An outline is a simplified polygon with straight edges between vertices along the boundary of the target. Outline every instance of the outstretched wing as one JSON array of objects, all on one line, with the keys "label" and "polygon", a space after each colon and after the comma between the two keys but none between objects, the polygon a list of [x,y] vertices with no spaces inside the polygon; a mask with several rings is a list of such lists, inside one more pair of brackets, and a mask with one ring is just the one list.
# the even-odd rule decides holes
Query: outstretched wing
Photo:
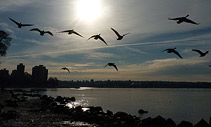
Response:
[{"label": "outstretched wing", "polygon": [[123,36],[130,34],[131,33],[125,33],[127,34],[123,34]]},{"label": "outstretched wing", "polygon": [[185,22],[197,25],[199,25],[199,23],[197,23],[191,20],[186,18],[185,21]]},{"label": "outstretched wing", "polygon": [[108,65],[107,63],[104,68]]},{"label": "outstretched wing", "polygon": [[8,18],[17,25],[21,24],[11,18]]},{"label": "outstretched wing", "polygon": [[96,37],[96,35],[92,35],[94,36],[91,36],[88,40],[92,38]]},{"label": "outstretched wing", "polygon": [[33,26],[33,24],[23,24],[20,26]]},{"label": "outstretched wing", "polygon": [[172,52],[174,53],[182,59],[182,56],[175,50]]},{"label": "outstretched wing", "polygon": [[200,50],[194,49],[191,50],[194,51],[200,54],[203,54]]},{"label": "outstretched wing", "polygon": [[180,17],[176,18],[167,18],[170,20],[180,20],[182,18]]},{"label": "outstretched wing", "polygon": [[36,31],[40,32],[42,31],[37,28],[34,28],[29,31]]},{"label": "outstretched wing", "polygon": [[100,36],[99,35],[99,39],[105,43],[107,45],[108,45],[104,39]]},{"label": "outstretched wing", "polygon": [[71,32],[81,37],[84,37],[78,33],[74,31]]},{"label": "outstretched wing", "polygon": [[49,31],[45,31],[45,33],[47,33],[51,35],[52,37],[53,35],[53,33]]},{"label": "outstretched wing", "polygon": [[58,32],[60,33],[69,32],[73,30],[66,30],[64,31]]},{"label": "outstretched wing", "polygon": [[111,28],[115,33],[118,37],[122,37],[121,36],[115,29]]},{"label": "outstretched wing", "polygon": [[164,52],[168,50],[169,49],[166,49],[161,52]]},{"label": "outstretched wing", "polygon": [[111,65],[118,71],[118,69],[116,65],[115,64]]}]

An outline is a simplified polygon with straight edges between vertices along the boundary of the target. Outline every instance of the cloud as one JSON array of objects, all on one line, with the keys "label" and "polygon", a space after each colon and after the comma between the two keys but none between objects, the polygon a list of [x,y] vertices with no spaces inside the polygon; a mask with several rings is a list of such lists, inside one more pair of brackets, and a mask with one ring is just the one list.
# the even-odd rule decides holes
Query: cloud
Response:
[{"label": "cloud", "polygon": [[34,1],[32,0],[10,0],[4,1],[6,0],[0,0],[0,4],[1,2],[0,7],[0,11],[17,11],[15,9],[16,7],[20,7],[31,3]]}]

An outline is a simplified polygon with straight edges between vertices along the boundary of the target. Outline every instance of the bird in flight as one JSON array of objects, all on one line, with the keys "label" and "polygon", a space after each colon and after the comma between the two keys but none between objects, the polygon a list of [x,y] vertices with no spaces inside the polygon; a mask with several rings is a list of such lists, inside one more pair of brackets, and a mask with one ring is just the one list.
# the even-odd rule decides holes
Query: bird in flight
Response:
[{"label": "bird in flight", "polygon": [[177,47],[173,48],[169,48],[162,51],[162,52],[167,51],[167,53],[174,53],[182,59],[182,56],[175,50],[176,48]]},{"label": "bird in flight", "polygon": [[67,32],[69,35],[74,34],[79,35],[77,36],[83,37],[83,36],[73,30],[64,30],[66,31],[62,31],[58,33],[63,33]]},{"label": "bird in flight", "polygon": [[118,72],[118,69],[116,65],[114,64],[116,63],[107,63],[109,64],[105,65],[104,69],[106,66],[113,66]]},{"label": "bird in flight", "polygon": [[64,67],[59,70],[66,70],[70,73],[69,69],[66,67]]},{"label": "bird in flight", "polygon": [[40,29],[36,28],[29,30],[32,31],[36,31],[40,32],[40,35],[43,36],[44,36],[45,33],[47,33],[51,35],[52,37],[53,35],[50,31],[46,31],[42,30],[42,32]]},{"label": "bird in flight", "polygon": [[11,18],[9,18],[11,21],[15,23],[18,27],[19,28],[26,26],[33,26],[33,24],[22,24],[21,22],[19,23],[13,19]]},{"label": "bird in flight", "polygon": [[95,35],[91,36],[88,40],[92,38],[94,38],[96,40],[100,39],[102,41],[107,45],[108,45],[104,39],[100,36],[101,34],[97,35]]},{"label": "bird in flight", "polygon": [[200,57],[204,57],[207,53],[208,54],[209,51],[203,52],[199,50],[195,49],[192,49],[192,51],[194,51],[200,54]]},{"label": "bird in flight", "polygon": [[127,34],[120,35],[115,29],[111,28],[117,36],[118,37],[117,40],[119,40],[123,39],[124,36],[128,34],[131,34],[129,33],[125,33]]},{"label": "bird in flight", "polygon": [[211,67],[211,65],[208,66]]},{"label": "bird in flight", "polygon": [[189,15],[186,15],[185,17],[171,18],[168,19],[171,20],[177,20],[177,24],[179,24],[183,22],[189,23],[197,25],[199,25],[199,23],[197,23],[187,18]]}]

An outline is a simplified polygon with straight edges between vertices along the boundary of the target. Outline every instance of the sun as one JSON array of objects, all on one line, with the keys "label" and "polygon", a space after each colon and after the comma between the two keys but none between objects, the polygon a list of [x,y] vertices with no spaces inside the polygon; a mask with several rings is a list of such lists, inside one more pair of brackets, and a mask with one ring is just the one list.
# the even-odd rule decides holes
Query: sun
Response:
[{"label": "sun", "polygon": [[102,0],[79,0],[77,4],[77,14],[78,18],[79,18],[86,21],[92,21],[98,19],[101,15],[102,8],[101,1]]}]

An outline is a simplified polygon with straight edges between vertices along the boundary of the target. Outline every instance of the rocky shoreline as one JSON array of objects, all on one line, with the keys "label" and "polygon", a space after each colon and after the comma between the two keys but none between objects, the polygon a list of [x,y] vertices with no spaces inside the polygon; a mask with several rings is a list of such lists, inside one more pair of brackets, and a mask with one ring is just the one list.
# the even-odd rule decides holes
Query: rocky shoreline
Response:
[{"label": "rocky shoreline", "polygon": [[[102,107],[96,106],[98,107],[92,106],[87,107],[77,106],[73,106],[71,107],[67,105],[72,103],[77,100],[73,97],[69,98],[70,97],[64,97],[58,96],[55,98],[44,95],[39,94],[39,91],[13,91],[1,91],[0,94],[1,95],[0,100],[0,126],[5,127],[211,127],[211,123],[207,123],[206,121],[202,119],[198,123],[194,125],[190,122],[186,121],[183,121],[177,124],[170,118],[166,119],[161,116],[158,116],[154,118],[149,117],[145,119],[122,112],[118,112],[114,113],[111,110],[103,111]],[[141,109],[140,108],[139,113],[146,113],[148,112]]]}]

